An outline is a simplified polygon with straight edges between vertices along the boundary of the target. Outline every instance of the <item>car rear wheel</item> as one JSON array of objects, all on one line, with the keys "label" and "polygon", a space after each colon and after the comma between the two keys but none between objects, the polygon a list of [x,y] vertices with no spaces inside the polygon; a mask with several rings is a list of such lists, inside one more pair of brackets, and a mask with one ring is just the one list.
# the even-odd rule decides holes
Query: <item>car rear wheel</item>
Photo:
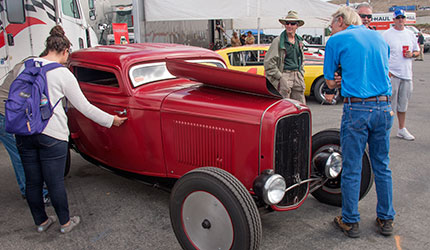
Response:
[{"label": "car rear wheel", "polygon": [[[320,153],[330,151],[341,153],[340,142],[340,131],[336,129],[331,129],[322,131],[312,136],[312,174],[315,175],[318,171],[313,159]],[[340,207],[342,206],[341,187],[341,174],[339,174],[337,178],[327,180],[324,185],[312,192],[312,195],[318,200],[323,203]],[[360,200],[366,196],[373,184],[373,175],[371,167],[371,164],[367,149],[366,150],[362,159],[362,168],[360,192]],[[324,173],[318,173],[319,177]]]},{"label": "car rear wheel", "polygon": [[210,167],[206,167],[190,171],[177,181],[172,191],[170,199],[170,216],[173,229],[177,238],[183,249],[231,249],[235,250],[244,249],[258,250],[262,235],[261,219],[254,201],[251,196],[242,183],[229,173],[221,169]]},{"label": "car rear wheel", "polygon": [[324,95],[325,91],[325,88],[329,88],[328,87],[324,78],[322,77],[315,82],[313,90],[313,95],[314,93],[315,98],[319,103],[330,104],[334,104],[338,103],[341,99],[340,91],[337,91],[334,98],[336,101],[335,103],[328,103]]}]

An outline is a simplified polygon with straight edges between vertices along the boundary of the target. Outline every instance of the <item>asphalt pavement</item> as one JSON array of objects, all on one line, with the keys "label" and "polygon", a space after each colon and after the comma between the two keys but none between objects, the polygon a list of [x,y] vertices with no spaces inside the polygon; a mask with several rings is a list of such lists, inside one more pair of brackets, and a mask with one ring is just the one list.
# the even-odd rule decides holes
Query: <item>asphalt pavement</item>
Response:
[{"label": "asphalt pavement", "polygon": [[[91,164],[72,152],[72,169],[65,181],[71,215],[80,215],[83,221],[74,231],[65,235],[59,233],[60,227],[58,223],[44,233],[37,233],[27,204],[21,197],[7,152],[1,144],[0,152],[0,249],[62,249],[66,250],[85,249],[167,249],[171,250],[180,249],[170,224],[168,205],[169,197],[168,192],[147,186],[140,182],[115,175]],[[428,230],[430,223],[428,212],[430,201],[429,183],[430,169],[430,130],[429,126],[430,108],[430,54],[426,54],[427,60],[422,62],[414,62],[414,90],[407,114],[407,129],[416,136],[416,140],[412,142],[402,140],[395,137],[398,125],[396,119],[391,134],[391,168],[393,172],[394,204],[397,213],[395,221],[395,234],[391,237],[384,237],[377,233],[375,223],[376,196],[374,187],[360,203],[359,209],[361,214],[361,237],[357,239],[350,239],[332,226],[332,219],[341,212],[340,208],[322,204],[310,196],[299,209],[287,212],[274,212],[262,214],[263,235],[261,249],[340,249],[430,249],[430,239]],[[307,98],[313,117],[313,133],[328,128],[339,128],[342,108],[342,104],[331,106],[317,104],[312,98]],[[48,214],[54,215],[53,207],[48,207]]]}]

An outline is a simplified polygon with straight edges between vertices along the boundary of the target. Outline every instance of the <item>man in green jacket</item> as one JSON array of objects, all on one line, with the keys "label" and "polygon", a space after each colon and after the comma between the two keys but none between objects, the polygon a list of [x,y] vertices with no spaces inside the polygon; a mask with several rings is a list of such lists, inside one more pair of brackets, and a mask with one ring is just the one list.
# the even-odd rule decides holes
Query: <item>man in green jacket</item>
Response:
[{"label": "man in green jacket", "polygon": [[304,95],[305,88],[303,62],[304,57],[303,50],[303,39],[299,36],[296,33],[297,28],[304,25],[304,21],[299,18],[297,11],[289,11],[287,16],[285,18],[279,19],[279,22],[284,25],[285,29],[281,34],[281,35],[274,39],[270,47],[265,56],[264,62],[264,66],[267,78],[270,82],[284,98],[289,98],[297,100],[304,104],[306,101]]}]

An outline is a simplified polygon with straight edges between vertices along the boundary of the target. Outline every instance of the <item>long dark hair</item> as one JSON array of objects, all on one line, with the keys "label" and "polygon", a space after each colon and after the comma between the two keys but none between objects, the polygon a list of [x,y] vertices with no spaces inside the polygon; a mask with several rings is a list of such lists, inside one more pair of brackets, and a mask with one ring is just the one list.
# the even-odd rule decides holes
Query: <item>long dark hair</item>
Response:
[{"label": "long dark hair", "polygon": [[46,56],[50,51],[54,51],[58,53],[60,53],[67,49],[69,49],[71,45],[71,43],[67,37],[66,38],[65,33],[63,29],[60,25],[56,25],[51,29],[50,34],[46,40],[45,45],[45,49],[40,55],[40,57]]}]

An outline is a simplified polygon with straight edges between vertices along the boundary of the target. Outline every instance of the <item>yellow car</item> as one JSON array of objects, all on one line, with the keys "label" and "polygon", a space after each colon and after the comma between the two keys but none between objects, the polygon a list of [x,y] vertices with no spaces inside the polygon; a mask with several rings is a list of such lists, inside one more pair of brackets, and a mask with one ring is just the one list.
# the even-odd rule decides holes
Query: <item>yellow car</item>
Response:
[{"label": "yellow car", "polygon": [[[225,61],[228,68],[234,70],[262,75],[265,76],[264,65],[264,56],[271,45],[265,44],[259,45],[251,45],[236,47],[230,47],[215,51],[222,56]],[[325,103],[324,91],[326,87],[323,71],[323,65],[324,57],[322,53],[314,52],[313,53],[305,51],[304,69],[305,73],[304,78],[306,87],[305,92],[305,96],[314,96],[317,101],[321,103]],[[339,102],[340,96],[339,91],[336,95],[335,100]]]}]

